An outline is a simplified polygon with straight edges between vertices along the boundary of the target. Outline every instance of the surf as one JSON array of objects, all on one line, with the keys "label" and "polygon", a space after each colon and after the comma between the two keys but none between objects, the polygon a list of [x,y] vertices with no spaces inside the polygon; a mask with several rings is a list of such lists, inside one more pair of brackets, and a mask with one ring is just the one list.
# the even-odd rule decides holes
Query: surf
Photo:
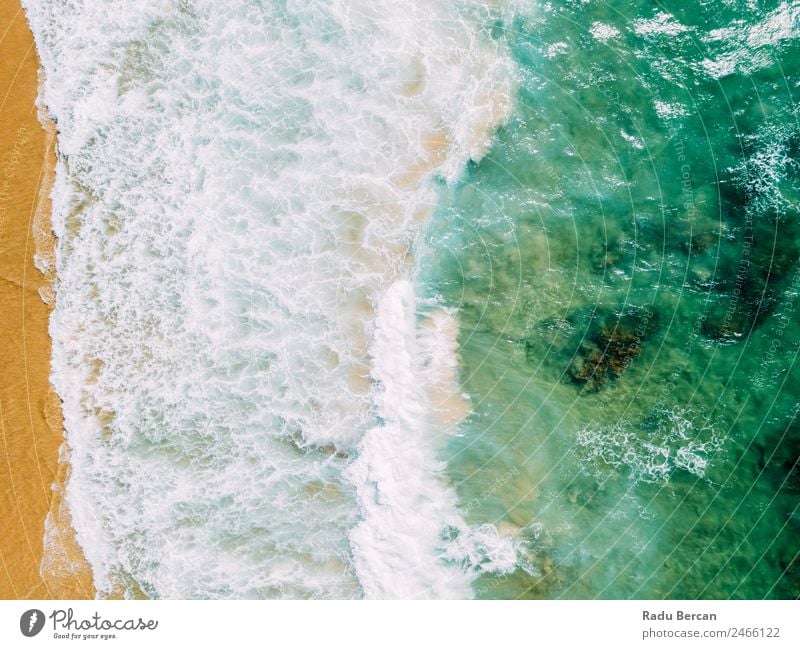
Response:
[{"label": "surf", "polygon": [[[429,335],[428,356],[438,358],[428,394],[411,389],[412,343],[420,327],[412,282],[421,229],[437,199],[437,183],[453,183],[468,162],[484,156],[495,129],[511,111],[515,77],[503,45],[491,37],[483,3],[366,3],[144,2],[128,8],[109,2],[59,4],[28,0],[24,4],[44,64],[43,102],[57,123],[59,156],[53,199],[53,227],[58,236],[56,305],[49,328],[53,339],[52,380],[63,403],[70,475],[65,494],[78,540],[93,570],[99,596],[180,598],[470,596],[470,577],[452,560],[448,564],[433,537],[457,515],[455,499],[434,456],[444,430],[465,415],[464,405],[450,387],[457,362],[452,336]],[[395,573],[398,545],[376,548],[371,541],[396,533],[401,514],[411,530],[408,546],[418,553],[414,569]],[[402,493],[389,465],[399,460],[411,473]],[[364,475],[377,474],[378,501],[369,494]],[[398,352],[411,373],[395,377]],[[400,331],[388,323],[397,315],[405,325]],[[423,501],[431,505],[420,512],[410,504]]]}]

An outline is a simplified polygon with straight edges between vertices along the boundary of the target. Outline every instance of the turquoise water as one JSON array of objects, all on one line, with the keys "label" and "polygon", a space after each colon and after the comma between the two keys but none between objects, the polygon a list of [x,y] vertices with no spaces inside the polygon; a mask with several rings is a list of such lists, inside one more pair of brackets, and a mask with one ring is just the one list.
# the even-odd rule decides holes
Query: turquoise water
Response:
[{"label": "turquoise water", "polygon": [[440,186],[440,203],[425,232],[426,247],[417,267],[424,293],[458,309],[462,388],[471,399],[472,413],[441,453],[468,523],[489,521],[527,552],[513,572],[480,575],[473,585],[478,598],[793,598],[800,595],[800,492],[798,400],[800,200],[800,2],[554,2],[495,25],[494,36],[507,41],[522,80],[513,112],[484,159],[470,164],[458,184]]}]

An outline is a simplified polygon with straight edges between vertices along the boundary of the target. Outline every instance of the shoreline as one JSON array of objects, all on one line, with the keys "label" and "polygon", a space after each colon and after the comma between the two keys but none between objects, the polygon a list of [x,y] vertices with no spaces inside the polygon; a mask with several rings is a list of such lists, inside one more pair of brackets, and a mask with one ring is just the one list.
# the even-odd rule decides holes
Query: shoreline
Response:
[{"label": "shoreline", "polygon": [[[0,541],[0,599],[84,599],[94,597],[91,572],[77,544],[62,496],[70,465],[62,460],[64,436],[60,402],[50,383],[51,342],[48,331],[53,295],[55,239],[50,226],[50,191],[55,173],[55,125],[43,127],[37,114],[39,64],[33,39],[19,0],[0,0],[0,131],[5,135],[0,142],[0,309],[1,379],[0,386],[0,520],[4,521]],[[44,552],[46,529],[48,549]],[[45,272],[36,267],[35,258]]]}]

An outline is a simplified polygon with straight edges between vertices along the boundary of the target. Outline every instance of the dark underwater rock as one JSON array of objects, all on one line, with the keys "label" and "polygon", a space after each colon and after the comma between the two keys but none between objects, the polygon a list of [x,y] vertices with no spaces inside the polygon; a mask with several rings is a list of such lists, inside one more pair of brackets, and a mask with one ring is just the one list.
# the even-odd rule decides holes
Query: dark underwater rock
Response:
[{"label": "dark underwater rock", "polygon": [[746,181],[731,178],[719,182],[719,187],[727,236],[720,239],[718,247],[705,249],[706,265],[714,264],[714,279],[704,285],[713,289],[712,302],[702,329],[703,335],[715,340],[733,340],[744,338],[766,321],[780,303],[791,276],[797,267],[800,254],[800,215],[796,210],[780,207],[769,193],[756,193]]},{"label": "dark underwater rock", "polygon": [[745,339],[766,320],[779,304],[779,299],[775,291],[768,290],[762,295],[752,295],[743,291],[743,295],[737,299],[733,297],[711,308],[706,318],[701,325],[701,331],[707,338],[720,341]]},{"label": "dark underwater rock", "polygon": [[706,229],[698,232],[692,233],[688,239],[682,241],[680,245],[684,253],[695,255],[711,251],[715,251],[720,240],[720,234],[710,229]]},{"label": "dark underwater rock", "polygon": [[624,254],[623,246],[618,239],[604,240],[595,243],[591,248],[588,254],[590,263],[593,270],[598,273],[605,272],[619,263]]},{"label": "dark underwater rock", "polygon": [[753,444],[752,451],[758,454],[757,464],[760,472],[760,476],[770,481],[775,491],[790,494],[800,494],[800,422],[794,419],[787,426],[778,428],[770,432],[764,440]]},{"label": "dark underwater rock", "polygon": [[630,364],[640,355],[643,343],[649,339],[657,329],[658,321],[657,312],[649,306],[640,308],[628,307],[623,313],[603,312],[595,312],[586,331],[587,336],[579,345],[572,361],[567,369],[567,375],[574,383],[585,386],[584,389],[590,392],[600,389],[608,380],[617,378],[623,374]]},{"label": "dark underwater rock", "polygon": [[787,223],[771,224],[763,222],[753,226],[753,234],[745,238],[742,233],[735,244],[740,247],[735,257],[729,257],[718,265],[714,294],[719,296],[709,309],[702,331],[709,338],[718,340],[743,338],[762,325],[780,304],[791,275],[796,268],[800,252],[796,227]]},{"label": "dark underwater rock", "polygon": [[794,457],[786,460],[783,464],[783,470],[786,476],[784,487],[786,491],[797,494],[800,494],[800,449],[797,449],[797,452]]},{"label": "dark underwater rock", "polygon": [[573,361],[568,368],[567,373],[575,383],[584,384],[587,390],[592,391],[599,389],[608,379],[607,363],[602,352],[590,342],[584,343]]}]

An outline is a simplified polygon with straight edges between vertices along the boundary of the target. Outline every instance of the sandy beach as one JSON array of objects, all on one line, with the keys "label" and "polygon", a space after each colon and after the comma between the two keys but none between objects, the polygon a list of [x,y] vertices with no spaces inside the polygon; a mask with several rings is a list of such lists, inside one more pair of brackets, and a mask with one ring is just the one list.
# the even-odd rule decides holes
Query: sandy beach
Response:
[{"label": "sandy beach", "polygon": [[[49,189],[54,171],[55,149],[55,129],[44,129],[37,117],[36,101],[39,65],[32,36],[18,0],[0,0],[0,205],[0,346],[0,479],[0,599],[83,598],[93,597],[91,574],[76,543],[60,494],[69,466],[58,461],[63,438],[60,404],[49,382],[51,345],[48,333],[49,305],[43,300],[52,301],[51,276],[44,275],[34,264],[34,255],[46,260],[45,267],[52,268],[54,239],[49,226]],[[48,553],[43,563],[45,523],[48,518]]]}]

